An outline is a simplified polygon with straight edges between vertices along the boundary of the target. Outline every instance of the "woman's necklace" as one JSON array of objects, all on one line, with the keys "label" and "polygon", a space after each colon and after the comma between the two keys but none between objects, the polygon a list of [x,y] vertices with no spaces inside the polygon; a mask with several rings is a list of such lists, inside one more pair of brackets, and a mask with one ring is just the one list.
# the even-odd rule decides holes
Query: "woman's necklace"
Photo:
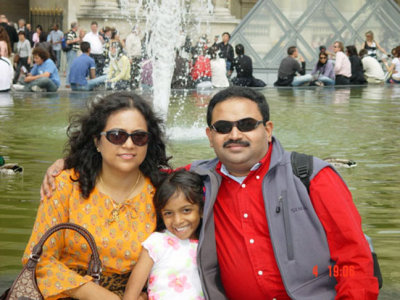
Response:
[{"label": "woman's necklace", "polygon": [[[113,209],[111,212],[111,217],[107,220],[109,224],[115,221],[118,222],[119,220],[119,214],[120,210],[125,203],[125,201],[116,203],[111,197],[111,202],[114,208]],[[140,171],[136,181],[136,182],[132,189],[130,191],[125,198],[125,200],[129,199],[129,198],[133,193],[141,177],[141,175]],[[101,176],[100,177],[100,182],[103,187],[105,186]]]}]

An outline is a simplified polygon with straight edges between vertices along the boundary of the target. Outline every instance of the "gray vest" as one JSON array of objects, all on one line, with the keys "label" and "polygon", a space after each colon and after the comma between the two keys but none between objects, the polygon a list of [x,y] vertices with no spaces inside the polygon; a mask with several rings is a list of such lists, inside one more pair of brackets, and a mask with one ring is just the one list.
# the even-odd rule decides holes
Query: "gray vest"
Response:
[{"label": "gray vest", "polygon": [[[313,207],[306,188],[299,178],[294,175],[290,160],[290,152],[286,152],[277,140],[273,137],[273,148],[269,170],[263,180],[263,195],[269,231],[278,267],[287,293],[292,299],[323,300],[334,299],[336,293],[334,288],[337,282],[334,277],[329,276],[329,266],[333,266],[335,262],[330,260],[330,253],[325,232]],[[191,170],[203,176],[206,189],[206,197],[203,215],[203,223],[199,241],[197,261],[204,292],[206,299],[214,300],[227,299],[225,295],[221,280],[216,251],[215,232],[213,208],[222,178],[215,170],[218,159],[197,161],[192,164]],[[323,168],[330,165],[314,156],[312,178]],[[313,275],[316,265],[318,269],[318,276]]]}]

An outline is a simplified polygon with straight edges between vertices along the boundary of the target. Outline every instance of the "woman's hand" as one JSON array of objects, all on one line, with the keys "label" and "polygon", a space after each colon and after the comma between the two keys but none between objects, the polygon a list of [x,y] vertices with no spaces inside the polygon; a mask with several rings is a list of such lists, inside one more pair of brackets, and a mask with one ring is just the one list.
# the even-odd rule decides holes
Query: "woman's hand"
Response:
[{"label": "woman's hand", "polygon": [[120,300],[121,298],[117,295],[110,291],[92,282],[89,282],[77,288],[68,291],[68,294],[73,298],[84,300],[95,300],[99,299],[116,300]]},{"label": "woman's hand", "polygon": [[40,192],[41,198],[42,200],[45,196],[47,197],[51,197],[52,193],[55,189],[55,182],[54,178],[58,176],[64,168],[64,160],[62,159],[58,159],[48,168],[45,174],[41,187]]}]

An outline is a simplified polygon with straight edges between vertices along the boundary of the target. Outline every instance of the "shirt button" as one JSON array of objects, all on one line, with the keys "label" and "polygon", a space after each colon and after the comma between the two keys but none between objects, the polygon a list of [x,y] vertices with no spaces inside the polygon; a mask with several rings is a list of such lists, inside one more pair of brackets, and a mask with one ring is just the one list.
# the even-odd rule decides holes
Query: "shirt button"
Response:
[{"label": "shirt button", "polygon": [[246,218],[248,218],[248,214],[246,213],[244,213],[243,217]]},{"label": "shirt button", "polygon": [[246,186],[246,184],[242,184],[242,188],[245,188]]},{"label": "shirt button", "polygon": [[254,243],[254,239],[250,239],[250,243],[253,244]]},{"label": "shirt button", "polygon": [[260,179],[260,176],[258,175],[257,174],[256,179]]},{"label": "shirt button", "polygon": [[259,276],[263,275],[263,271],[259,270],[261,271],[258,271],[258,275],[261,275]]}]

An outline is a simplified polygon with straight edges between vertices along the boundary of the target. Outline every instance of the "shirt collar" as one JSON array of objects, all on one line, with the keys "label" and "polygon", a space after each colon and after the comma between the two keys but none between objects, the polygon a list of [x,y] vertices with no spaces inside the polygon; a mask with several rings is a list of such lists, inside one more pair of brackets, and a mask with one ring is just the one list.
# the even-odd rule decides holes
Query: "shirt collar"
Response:
[{"label": "shirt collar", "polygon": [[222,174],[230,178],[240,184],[242,184],[246,177],[251,174],[251,172],[258,170],[264,163],[269,163],[270,159],[271,159],[272,147],[272,143],[269,143],[268,151],[267,152],[265,156],[250,169],[250,173],[248,175],[239,177],[233,175],[229,173],[230,172],[226,169],[225,165],[220,162],[218,163],[217,168]]}]

